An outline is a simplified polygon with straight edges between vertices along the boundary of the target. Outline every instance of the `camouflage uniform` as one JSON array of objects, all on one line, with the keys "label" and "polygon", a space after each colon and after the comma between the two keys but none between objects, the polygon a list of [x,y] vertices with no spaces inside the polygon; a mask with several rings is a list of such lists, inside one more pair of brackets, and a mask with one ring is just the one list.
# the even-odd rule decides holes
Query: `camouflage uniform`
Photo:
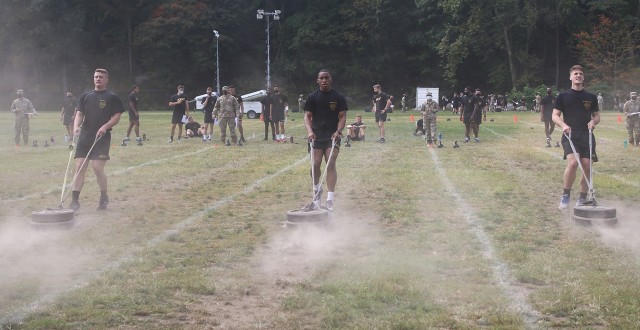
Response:
[{"label": "camouflage uniform", "polygon": [[428,100],[422,104],[421,108],[421,112],[423,117],[423,123],[426,137],[428,143],[435,143],[436,139],[436,129],[437,131],[436,122],[436,114],[439,108],[438,103],[432,100]]},{"label": "camouflage uniform", "polygon": [[[226,129],[228,124],[230,130],[232,142],[237,144],[237,137],[235,129],[236,125],[235,122],[235,118],[241,116],[241,111],[240,106],[236,98],[230,94],[223,94],[218,98],[214,107],[213,116],[218,119],[221,132],[221,141],[226,142]],[[222,91],[228,90],[228,86],[224,86]]]},{"label": "camouflage uniform", "polygon": [[640,114],[637,113],[640,112],[640,100],[637,100],[637,95],[634,91],[631,94],[632,99],[631,99],[624,104],[624,109],[626,120],[626,125],[628,132],[629,137],[628,140],[632,145],[636,145],[640,144]]},{"label": "camouflage uniform", "polygon": [[37,113],[34,108],[32,102],[26,98],[22,97],[14,100],[11,106],[11,110],[14,114],[15,119],[14,126],[14,139],[17,146],[20,141],[20,134],[22,133],[25,146],[28,142],[28,134],[30,129],[29,124],[29,115]]}]

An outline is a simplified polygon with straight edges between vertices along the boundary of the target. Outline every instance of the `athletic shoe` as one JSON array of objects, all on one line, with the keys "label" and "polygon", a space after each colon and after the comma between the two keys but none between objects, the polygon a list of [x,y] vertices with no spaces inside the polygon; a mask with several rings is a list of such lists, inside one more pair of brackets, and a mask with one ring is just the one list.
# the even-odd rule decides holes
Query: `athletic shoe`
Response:
[{"label": "athletic shoe", "polygon": [[70,205],[69,204],[69,208],[75,212],[76,212],[80,209],[80,205],[78,201],[72,201]]},{"label": "athletic shoe", "polygon": [[466,137],[463,142],[466,143],[467,143],[471,140],[467,137]]},{"label": "athletic shoe", "polygon": [[380,143],[385,143],[385,139],[382,137],[377,141]]},{"label": "athletic shoe", "polygon": [[266,137],[262,140],[264,141],[268,141],[268,138]]},{"label": "athletic shoe", "polygon": [[328,211],[333,212],[334,208],[333,204],[333,200],[327,200],[326,203],[326,207]]},{"label": "athletic shoe", "polygon": [[106,210],[109,203],[109,199],[107,195],[103,195],[105,196],[101,196],[100,199],[99,206],[98,204],[97,210]]},{"label": "athletic shoe", "polygon": [[569,201],[570,198],[568,194],[563,194],[561,198],[561,200],[558,207],[559,207],[560,210],[566,209],[568,207]]},{"label": "athletic shoe", "polygon": [[126,142],[130,141],[130,139],[127,135],[127,137],[125,137],[123,141],[128,141]]},{"label": "athletic shoe", "polygon": [[319,191],[318,191],[314,189],[314,198],[313,200],[319,203],[320,201],[320,199],[323,193],[323,189],[324,188],[320,187]]},{"label": "athletic shoe", "polygon": [[167,143],[172,143],[173,142],[173,138],[169,138],[167,141]]},{"label": "athletic shoe", "polygon": [[479,142],[480,142],[479,138],[475,137],[477,138],[474,138],[474,142],[478,143]]},{"label": "athletic shoe", "polygon": [[320,208],[318,201],[315,200],[310,203],[311,204],[306,205],[303,209],[303,211],[310,211],[315,210]]},{"label": "athletic shoe", "polygon": [[245,138],[243,137],[245,136],[241,136],[240,138],[240,142],[246,142]]},{"label": "athletic shoe", "polygon": [[575,207],[578,207],[583,205],[587,202],[586,199],[580,198],[576,201]]}]

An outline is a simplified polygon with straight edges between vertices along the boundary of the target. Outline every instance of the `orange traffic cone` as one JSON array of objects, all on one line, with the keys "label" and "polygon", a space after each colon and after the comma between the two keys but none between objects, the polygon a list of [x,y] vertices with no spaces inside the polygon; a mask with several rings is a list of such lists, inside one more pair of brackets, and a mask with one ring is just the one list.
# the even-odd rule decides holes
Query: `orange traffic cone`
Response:
[{"label": "orange traffic cone", "polygon": [[618,115],[617,120],[618,123],[621,123],[622,122],[622,118],[621,115]]},{"label": "orange traffic cone", "polygon": [[514,115],[513,119],[514,123],[517,123],[518,121],[517,115]]},{"label": "orange traffic cone", "polygon": [[410,121],[413,122],[414,122],[414,116],[412,113],[410,116]]}]

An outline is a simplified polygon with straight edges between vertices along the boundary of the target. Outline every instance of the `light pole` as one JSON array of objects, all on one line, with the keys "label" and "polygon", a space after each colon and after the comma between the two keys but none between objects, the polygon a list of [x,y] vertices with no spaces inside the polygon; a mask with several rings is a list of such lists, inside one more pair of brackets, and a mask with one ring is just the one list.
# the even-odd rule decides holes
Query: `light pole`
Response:
[{"label": "light pole", "polygon": [[267,52],[266,50],[267,58],[267,64],[266,75],[267,89],[271,88],[270,64],[270,27],[269,16],[273,16],[273,20],[279,20],[281,12],[280,10],[276,10],[273,12],[267,12],[259,8],[256,15],[257,19],[261,19],[265,18],[267,29],[266,27],[267,38],[266,42],[267,46]]},{"label": "light pole", "polygon": [[213,32],[216,38],[216,79],[217,87],[216,92],[217,90],[217,95],[220,95],[220,80],[219,61],[219,46],[218,48],[219,42],[218,44],[219,38],[219,33],[217,30],[213,30]]}]

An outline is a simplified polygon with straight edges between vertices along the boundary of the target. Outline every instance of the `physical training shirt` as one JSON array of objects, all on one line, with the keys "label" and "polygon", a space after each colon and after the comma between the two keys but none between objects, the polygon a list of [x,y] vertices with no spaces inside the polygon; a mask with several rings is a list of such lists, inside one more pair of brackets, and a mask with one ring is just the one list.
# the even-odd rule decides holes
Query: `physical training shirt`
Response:
[{"label": "physical training shirt", "polygon": [[389,95],[383,92],[378,93],[380,94],[375,94],[373,97],[373,101],[375,105],[376,110],[375,108],[376,113],[380,114],[382,110],[387,110],[386,108],[387,100],[389,99]]},{"label": "physical training shirt", "polygon": [[288,100],[286,96],[282,94],[278,94],[274,93],[271,97],[270,103],[271,103],[273,113],[280,114],[284,114],[285,104],[287,104]]},{"label": "physical training shirt", "polygon": [[81,128],[91,131],[96,131],[110,120],[112,116],[125,111],[121,100],[115,93],[107,90],[101,91],[94,91],[85,92],[80,98],[78,102],[78,112],[84,113],[84,120]]},{"label": "physical training shirt", "polygon": [[[137,107],[138,101],[138,97],[136,93],[134,92],[133,92],[129,94],[129,98],[128,98],[130,103],[133,104],[133,108],[130,109],[130,111],[138,111],[138,105]],[[131,108],[131,105],[130,106]]]},{"label": "physical training shirt", "polygon": [[595,95],[590,93],[585,90],[577,91],[572,89],[559,94],[556,101],[556,108],[562,112],[564,122],[570,127],[572,131],[588,131],[588,124],[592,119],[592,114],[599,111],[597,99]]},{"label": "physical training shirt", "polygon": [[177,95],[179,94],[176,94],[171,97],[170,101],[173,102],[179,102],[177,101],[181,99],[185,100],[181,103],[174,105],[174,109],[173,112],[176,113],[186,114],[186,109],[187,103],[186,96],[183,94]]},{"label": "physical training shirt", "polygon": [[552,95],[547,95],[542,99],[543,111],[545,113],[552,113],[553,110],[555,105],[556,98]]},{"label": "physical training shirt", "polygon": [[306,101],[304,110],[312,113],[312,128],[318,142],[331,140],[331,137],[338,127],[339,121],[339,112],[347,111],[348,109],[346,98],[338,92],[332,89],[331,91],[325,92],[317,90],[308,95]]},{"label": "physical training shirt", "polygon": [[210,95],[212,96],[209,96],[208,102],[205,104],[206,97],[202,98],[202,101],[201,101],[204,105],[203,109],[205,114],[211,115],[213,112],[214,107],[217,100],[217,97],[214,95]]}]

